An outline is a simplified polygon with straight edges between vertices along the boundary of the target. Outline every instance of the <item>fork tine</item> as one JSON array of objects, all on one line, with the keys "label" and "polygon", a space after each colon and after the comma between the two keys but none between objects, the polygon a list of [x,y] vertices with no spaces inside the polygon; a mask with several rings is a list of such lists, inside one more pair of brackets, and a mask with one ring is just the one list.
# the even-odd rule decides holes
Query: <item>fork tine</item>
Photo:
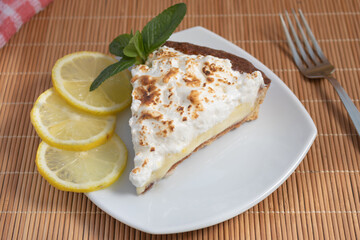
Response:
[{"label": "fork tine", "polygon": [[301,35],[306,47],[307,51],[311,57],[312,60],[317,64],[319,64],[320,63],[317,57],[316,57],[314,52],[310,44],[309,43],[307,38],[301,25],[299,21],[296,13],[294,9],[292,9],[293,15],[294,15],[297,26],[300,31]]},{"label": "fork tine", "polygon": [[301,60],[297,52],[288,30],[284,20],[282,16],[282,14],[279,14],[286,37],[290,48],[295,62],[299,69],[303,69],[303,65]]},{"label": "fork tine", "polygon": [[285,15],[287,19],[289,26],[290,29],[294,38],[299,51],[303,59],[306,63],[308,67],[312,67],[313,65],[310,61],[306,54],[302,45],[299,39],[294,27],[293,26],[288,13],[289,12],[285,11]]},{"label": "fork tine", "polygon": [[326,57],[324,55],[312,32],[301,10],[302,9],[299,9],[299,13],[303,23],[312,42],[316,50],[318,55],[322,60],[326,62],[328,61]]}]

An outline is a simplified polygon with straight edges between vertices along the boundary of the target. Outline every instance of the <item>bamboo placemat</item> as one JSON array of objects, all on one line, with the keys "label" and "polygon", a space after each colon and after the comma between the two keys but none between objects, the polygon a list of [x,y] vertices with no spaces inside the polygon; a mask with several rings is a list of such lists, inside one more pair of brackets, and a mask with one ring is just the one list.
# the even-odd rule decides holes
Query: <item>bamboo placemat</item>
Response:
[{"label": "bamboo placemat", "polygon": [[141,239],[242,239],[246,238],[301,239],[306,238],[360,239],[360,140],[341,102],[327,81],[307,81],[299,74],[290,56],[277,13],[292,9],[301,8],[326,55],[337,68],[335,75],[356,105],[360,109],[360,2],[356,0],[343,1],[333,0],[304,1],[290,0],[263,1],[259,0],[211,0],[187,1],[188,12],[179,30],[200,25],[226,38],[252,54],[275,72],[285,82],[301,101],[313,119],[318,129],[318,136],[303,162],[282,186],[262,202],[246,212],[220,224],[193,232],[170,235],[154,236],[133,229],[107,215],[89,201],[85,195],[59,191],[49,185],[38,173],[34,162],[37,147],[40,141],[29,121],[29,112],[34,102],[41,92],[51,87],[50,72],[54,62],[65,54],[82,50],[89,50],[107,53],[108,43],[118,34],[142,28],[150,18],[177,1],[167,0],[136,1],[118,0],[97,1],[77,0],[55,0],[46,10],[38,14],[20,30],[0,52],[0,239]]}]

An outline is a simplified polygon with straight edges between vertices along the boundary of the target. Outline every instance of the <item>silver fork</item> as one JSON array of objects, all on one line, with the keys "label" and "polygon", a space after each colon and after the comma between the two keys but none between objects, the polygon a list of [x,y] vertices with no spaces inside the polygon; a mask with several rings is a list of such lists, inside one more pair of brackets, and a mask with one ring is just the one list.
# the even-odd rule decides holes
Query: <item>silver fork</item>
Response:
[{"label": "silver fork", "polygon": [[[317,57],[307,38],[298,18],[294,10],[292,10],[295,18],[296,24],[299,30],[303,43],[300,40],[286,10],[285,13],[292,35],[295,40],[298,52],[291,37],[281,13],[280,16],[287,39],[290,48],[295,62],[301,73],[306,77],[312,79],[317,79],[324,78],[328,79],[337,92],[349,114],[356,128],[358,135],[360,135],[360,113],[348,95],[335,78],[330,75],[335,71],[335,68],[324,55],[311,30],[301,10],[299,8],[299,14],[303,24],[315,50],[316,49]],[[306,49],[304,49],[303,44],[305,45]],[[301,58],[300,57],[298,51],[300,52]]]}]

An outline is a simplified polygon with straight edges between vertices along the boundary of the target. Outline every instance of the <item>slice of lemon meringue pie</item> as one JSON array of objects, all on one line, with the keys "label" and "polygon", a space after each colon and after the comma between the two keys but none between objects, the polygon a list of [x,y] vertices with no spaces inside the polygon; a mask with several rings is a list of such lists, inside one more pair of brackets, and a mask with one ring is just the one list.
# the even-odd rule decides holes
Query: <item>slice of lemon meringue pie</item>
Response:
[{"label": "slice of lemon meringue pie", "polygon": [[263,101],[267,90],[270,84],[270,80],[246,60],[226,52],[186,43],[168,41],[149,56],[146,64],[133,67],[131,81],[133,86],[130,124],[135,154],[135,167],[130,174],[130,180],[136,187],[137,193],[141,194],[151,187],[153,183],[164,177],[182,161],[199,149],[209,144],[217,138],[247,121],[253,120],[258,117],[259,106]]}]

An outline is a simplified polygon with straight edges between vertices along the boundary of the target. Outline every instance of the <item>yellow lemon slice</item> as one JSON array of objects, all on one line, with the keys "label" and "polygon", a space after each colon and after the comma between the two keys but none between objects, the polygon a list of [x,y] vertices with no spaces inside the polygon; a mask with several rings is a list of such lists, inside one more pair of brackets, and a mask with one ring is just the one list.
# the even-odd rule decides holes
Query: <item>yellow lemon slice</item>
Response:
[{"label": "yellow lemon slice", "polygon": [[111,137],[115,129],[116,117],[112,115],[108,116],[97,116],[77,109],[71,106],[52,89],[49,89],[39,96],[39,97],[35,103],[31,112],[31,121],[36,131],[43,141],[47,142],[49,145],[63,149],[72,150],[87,150],[100,145],[104,143],[107,139]]},{"label": "yellow lemon slice", "polygon": [[130,104],[131,100],[131,94],[132,88],[130,83],[131,75],[129,71],[127,70],[121,72],[108,79],[96,89],[90,93],[89,89],[91,84],[96,77],[108,66],[116,62],[117,60],[101,53],[83,51],[85,52],[78,52],[67,55],[57,61],[52,70],[52,79],[55,90],[70,104],[85,111],[99,115],[113,114],[122,110]]},{"label": "yellow lemon slice", "polygon": [[115,134],[111,139],[104,144],[87,151],[72,151],[62,150],[51,146],[43,142],[41,142],[37,151],[36,162],[37,167],[41,175],[52,185],[60,190],[78,192],[86,192],[98,190],[107,187],[116,181],[126,167],[127,159],[127,151],[126,147],[120,138]]}]

